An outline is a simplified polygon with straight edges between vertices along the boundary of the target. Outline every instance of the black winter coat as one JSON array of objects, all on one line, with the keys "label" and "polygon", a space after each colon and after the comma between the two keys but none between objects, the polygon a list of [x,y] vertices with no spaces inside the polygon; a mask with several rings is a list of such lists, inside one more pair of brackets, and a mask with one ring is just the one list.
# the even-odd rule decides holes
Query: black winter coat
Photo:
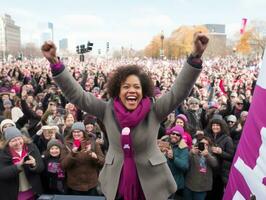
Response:
[{"label": "black winter coat", "polygon": [[[17,198],[19,190],[19,175],[20,171],[18,170],[17,166],[13,164],[11,155],[9,152],[8,147],[3,148],[5,149],[0,150],[0,196],[1,200],[17,200]],[[36,161],[36,166],[35,168],[31,168],[27,165],[23,166],[26,176],[29,182],[32,187],[32,191],[38,195],[42,194],[42,187],[41,183],[40,174],[44,168],[43,162],[41,158],[41,156],[36,146],[32,143],[28,144],[27,143],[28,148],[28,152],[32,152],[29,154],[34,157]]]},{"label": "black winter coat", "polygon": [[[42,155],[47,149],[47,145],[50,140],[46,140],[43,135],[44,134],[39,135],[35,134],[32,138],[33,139],[33,143],[36,144],[37,148],[38,146],[39,151],[41,154]],[[62,135],[61,135],[57,133],[56,134],[55,139],[60,140],[62,144],[64,143],[64,139],[63,139]]]},{"label": "black winter coat", "polygon": [[66,185],[66,180],[65,173],[62,168],[61,165],[59,158],[60,157],[56,157],[56,158],[49,155],[47,155],[43,158],[44,166],[45,164],[45,169],[42,174],[42,180],[44,192],[47,194],[66,194],[67,190]]},{"label": "black winter coat", "polygon": [[222,150],[222,154],[214,154],[217,158],[219,164],[218,167],[219,167],[217,171],[214,172],[215,175],[217,175],[221,176],[222,179],[224,184],[226,185],[228,180],[230,169],[232,162],[234,154],[234,148],[232,139],[230,136],[223,133],[219,134],[216,138],[211,133],[207,133],[206,136],[207,136],[211,139],[214,144],[214,146],[220,147]]}]

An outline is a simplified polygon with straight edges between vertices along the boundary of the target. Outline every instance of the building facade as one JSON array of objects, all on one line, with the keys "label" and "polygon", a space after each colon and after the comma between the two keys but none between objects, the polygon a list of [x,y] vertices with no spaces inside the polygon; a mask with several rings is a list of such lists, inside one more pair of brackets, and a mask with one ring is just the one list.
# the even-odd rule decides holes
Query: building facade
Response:
[{"label": "building facade", "polygon": [[64,39],[59,40],[59,50],[62,51],[66,51],[68,48],[68,39],[66,38],[62,38]]},{"label": "building facade", "polygon": [[12,19],[10,15],[6,14],[5,15],[0,17],[0,57],[1,59],[5,58],[9,55],[17,56],[19,54],[21,47],[21,34],[20,27],[16,25],[15,24],[14,20]]},{"label": "building facade", "polygon": [[225,31],[226,26],[223,24],[205,24],[204,26],[208,29],[209,33],[209,43],[205,53],[205,55],[211,56],[224,55],[226,54],[226,47],[227,37]]}]

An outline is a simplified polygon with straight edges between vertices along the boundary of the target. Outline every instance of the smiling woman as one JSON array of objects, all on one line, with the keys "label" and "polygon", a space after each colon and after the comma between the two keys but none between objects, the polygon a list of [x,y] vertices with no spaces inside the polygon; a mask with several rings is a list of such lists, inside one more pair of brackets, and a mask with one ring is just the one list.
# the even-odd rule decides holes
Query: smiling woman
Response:
[{"label": "smiling woman", "polygon": [[110,97],[114,98],[119,97],[120,100],[127,109],[132,111],[132,110],[136,109],[143,97],[152,97],[153,95],[153,84],[152,80],[149,75],[144,72],[143,69],[138,66],[124,66],[117,68],[110,78],[108,82],[107,87],[108,92],[110,95]]},{"label": "smiling woman", "polygon": [[40,174],[44,167],[41,156],[36,146],[32,143],[30,139],[23,135],[22,134],[19,129],[18,129],[13,126],[6,129],[4,133],[5,139],[5,144],[3,148],[0,152],[0,192],[1,200],[22,199],[36,199],[37,195],[42,194],[42,187],[40,179]]},{"label": "smiling woman", "polygon": [[[105,159],[105,163],[100,173],[99,178],[102,191],[108,200],[120,199],[135,200],[135,199],[142,200],[148,199],[157,200],[165,200],[178,189],[168,165],[165,157],[160,151],[157,145],[157,135],[159,128],[159,124],[187,97],[202,69],[202,64],[201,57],[207,46],[208,39],[203,33],[196,33],[194,39],[194,49],[174,83],[170,91],[155,101],[151,98],[153,95],[153,82],[147,73],[140,66],[125,66],[117,68],[112,74],[108,82],[107,87],[108,93],[111,98],[107,102],[97,98],[92,94],[84,91],[61,62],[56,56],[56,46],[51,42],[46,42],[42,47],[43,54],[51,64],[51,69],[55,81],[69,101],[76,105],[82,110],[97,117],[105,126],[109,142],[109,148]],[[125,138],[122,133],[125,129],[129,131],[129,136]]]}]

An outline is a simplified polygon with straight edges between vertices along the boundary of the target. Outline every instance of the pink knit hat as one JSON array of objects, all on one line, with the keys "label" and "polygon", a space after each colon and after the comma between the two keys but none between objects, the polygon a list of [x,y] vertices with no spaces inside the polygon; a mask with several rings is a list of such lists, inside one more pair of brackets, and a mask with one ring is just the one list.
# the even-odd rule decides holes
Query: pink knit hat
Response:
[{"label": "pink knit hat", "polygon": [[189,121],[188,120],[187,118],[184,114],[180,114],[176,116],[176,119],[179,118],[185,122],[185,123]]},{"label": "pink knit hat", "polygon": [[180,126],[180,125],[176,125],[170,129],[166,131],[166,134],[169,135],[173,133],[173,132],[177,132],[181,134],[181,137],[184,133],[184,131],[183,127]]}]

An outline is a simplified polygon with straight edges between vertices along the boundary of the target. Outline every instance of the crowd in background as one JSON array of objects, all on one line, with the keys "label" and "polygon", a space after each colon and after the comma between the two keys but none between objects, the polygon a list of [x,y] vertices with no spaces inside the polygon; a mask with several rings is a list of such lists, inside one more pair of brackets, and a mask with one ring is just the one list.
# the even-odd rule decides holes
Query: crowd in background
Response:
[{"label": "crowd in background", "polygon": [[[102,195],[98,183],[98,175],[104,163],[108,145],[107,131],[100,121],[94,116],[88,115],[68,101],[53,81],[47,61],[43,59],[5,62],[0,65],[0,122],[0,193],[1,199],[16,199],[6,195],[5,191],[12,191],[14,195],[18,194],[25,199],[34,199],[35,194],[57,194],[90,195],[94,196]],[[221,199],[227,182],[232,161],[246,120],[261,62],[260,58],[250,60],[231,56],[220,57],[204,60],[202,72],[188,98],[178,107],[162,122],[158,136],[158,146],[165,155],[169,166],[177,184],[179,190],[171,197],[177,199]],[[111,59],[89,59],[85,63],[70,57],[64,60],[65,66],[72,72],[73,76],[87,92],[91,92],[98,98],[108,101],[109,97],[106,92],[105,85],[112,70],[119,66],[133,64],[141,66],[148,71],[154,82],[154,101],[169,90],[182,67],[184,60],[123,59],[119,60]],[[15,151],[22,146],[22,151]]]}]

